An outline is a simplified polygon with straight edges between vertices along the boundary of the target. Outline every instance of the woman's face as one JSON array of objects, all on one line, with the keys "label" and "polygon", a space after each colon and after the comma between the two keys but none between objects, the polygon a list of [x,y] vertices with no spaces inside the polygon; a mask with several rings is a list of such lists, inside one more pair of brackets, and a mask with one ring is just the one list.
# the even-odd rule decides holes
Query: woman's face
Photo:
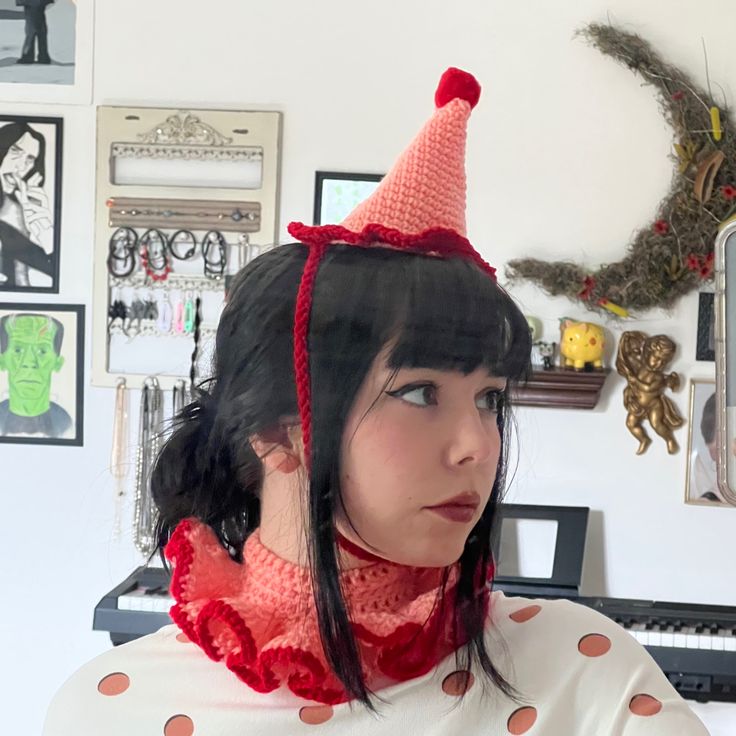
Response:
[{"label": "woman's face", "polygon": [[[500,437],[497,425],[497,404],[507,381],[491,376],[482,368],[466,376],[459,372],[418,369],[401,369],[389,385],[381,391],[391,372],[384,364],[384,353],[378,356],[357,395],[347,421],[342,443],[341,486],[344,510],[337,510],[338,528],[347,538],[371,552],[398,563],[417,566],[445,566],[458,561],[468,537],[489,499],[496,474],[500,450]],[[376,403],[364,417],[376,398]]]},{"label": "woman's face", "polygon": [[28,174],[36,163],[40,150],[39,142],[28,133],[25,133],[20,139],[10,146],[6,155],[0,165],[0,183],[4,192],[11,195],[18,187],[18,182]]}]

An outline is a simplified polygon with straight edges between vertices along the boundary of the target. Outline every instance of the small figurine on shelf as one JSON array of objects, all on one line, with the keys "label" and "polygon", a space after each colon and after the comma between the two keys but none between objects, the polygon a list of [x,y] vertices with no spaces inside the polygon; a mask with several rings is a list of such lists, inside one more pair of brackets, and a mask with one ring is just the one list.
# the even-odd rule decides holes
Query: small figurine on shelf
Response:
[{"label": "small figurine on shelf", "polygon": [[569,318],[562,318],[560,322],[561,336],[560,350],[561,364],[563,368],[571,367],[577,370],[596,369],[603,370],[602,356],[605,345],[604,329],[599,325],[594,323],[573,320]]},{"label": "small figurine on shelf", "polygon": [[664,393],[667,388],[678,390],[680,382],[678,373],[665,373],[664,368],[671,361],[675,351],[675,343],[665,335],[650,337],[639,331],[623,332],[619,342],[616,364],[617,371],[628,380],[623,396],[624,404],[627,411],[626,427],[640,441],[636,454],[643,454],[652,442],[642,425],[646,418],[658,435],[666,441],[668,452],[673,455],[679,448],[672,430],[681,427],[684,421],[673,402]]},{"label": "small figurine on shelf", "polygon": [[539,354],[542,359],[543,370],[549,371],[554,369],[553,363],[557,345],[555,342],[550,342],[538,341],[533,345],[535,345]]},{"label": "small figurine on shelf", "polygon": [[541,340],[543,330],[541,321],[535,316],[525,315],[528,325],[532,342],[532,347],[531,358],[532,364],[535,369],[541,367],[545,370],[552,370],[552,359],[556,345],[556,343],[548,343]]},{"label": "small figurine on shelf", "polygon": [[542,325],[540,320],[536,317],[528,315],[525,315],[526,320],[529,328],[531,338],[533,343],[537,341],[541,337],[542,331]]}]

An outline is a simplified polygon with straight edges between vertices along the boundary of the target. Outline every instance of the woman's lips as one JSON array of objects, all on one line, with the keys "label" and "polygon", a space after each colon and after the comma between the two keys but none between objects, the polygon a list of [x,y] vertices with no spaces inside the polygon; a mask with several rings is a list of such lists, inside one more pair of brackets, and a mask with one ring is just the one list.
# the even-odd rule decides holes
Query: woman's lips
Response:
[{"label": "woman's lips", "polygon": [[475,515],[477,507],[473,506],[450,505],[444,506],[427,507],[428,510],[450,521],[466,523],[472,520]]},{"label": "woman's lips", "polygon": [[429,510],[439,515],[448,520],[457,522],[466,523],[473,519],[481,500],[479,494],[473,491],[468,491],[457,495],[437,505],[426,507]]}]

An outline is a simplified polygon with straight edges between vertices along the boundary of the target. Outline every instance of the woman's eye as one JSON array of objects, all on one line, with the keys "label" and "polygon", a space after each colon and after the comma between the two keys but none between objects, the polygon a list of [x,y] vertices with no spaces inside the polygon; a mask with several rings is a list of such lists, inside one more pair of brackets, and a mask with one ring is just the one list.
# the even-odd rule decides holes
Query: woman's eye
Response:
[{"label": "woman's eye", "polygon": [[426,399],[427,392],[434,389],[434,387],[430,385],[423,385],[425,386],[412,387],[408,387],[392,392],[387,392],[392,396],[401,398],[406,400],[410,403],[419,406],[424,405],[417,401],[406,399],[414,394],[415,394]]},{"label": "woman's eye", "polygon": [[502,409],[504,398],[504,392],[501,390],[491,390],[485,394],[483,398],[488,401],[486,408],[493,413],[497,413]]}]

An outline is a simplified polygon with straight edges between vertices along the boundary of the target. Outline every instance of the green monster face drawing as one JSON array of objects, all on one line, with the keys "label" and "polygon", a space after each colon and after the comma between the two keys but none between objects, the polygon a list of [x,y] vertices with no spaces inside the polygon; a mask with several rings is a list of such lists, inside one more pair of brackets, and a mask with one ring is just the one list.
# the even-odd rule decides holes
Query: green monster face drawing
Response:
[{"label": "green monster face drawing", "polygon": [[52,373],[59,372],[65,360],[59,355],[63,333],[63,326],[57,320],[43,315],[13,315],[0,321],[0,331],[5,332],[0,337],[0,370],[7,371],[9,388],[9,410],[17,416],[34,417],[43,414],[49,410]]}]

